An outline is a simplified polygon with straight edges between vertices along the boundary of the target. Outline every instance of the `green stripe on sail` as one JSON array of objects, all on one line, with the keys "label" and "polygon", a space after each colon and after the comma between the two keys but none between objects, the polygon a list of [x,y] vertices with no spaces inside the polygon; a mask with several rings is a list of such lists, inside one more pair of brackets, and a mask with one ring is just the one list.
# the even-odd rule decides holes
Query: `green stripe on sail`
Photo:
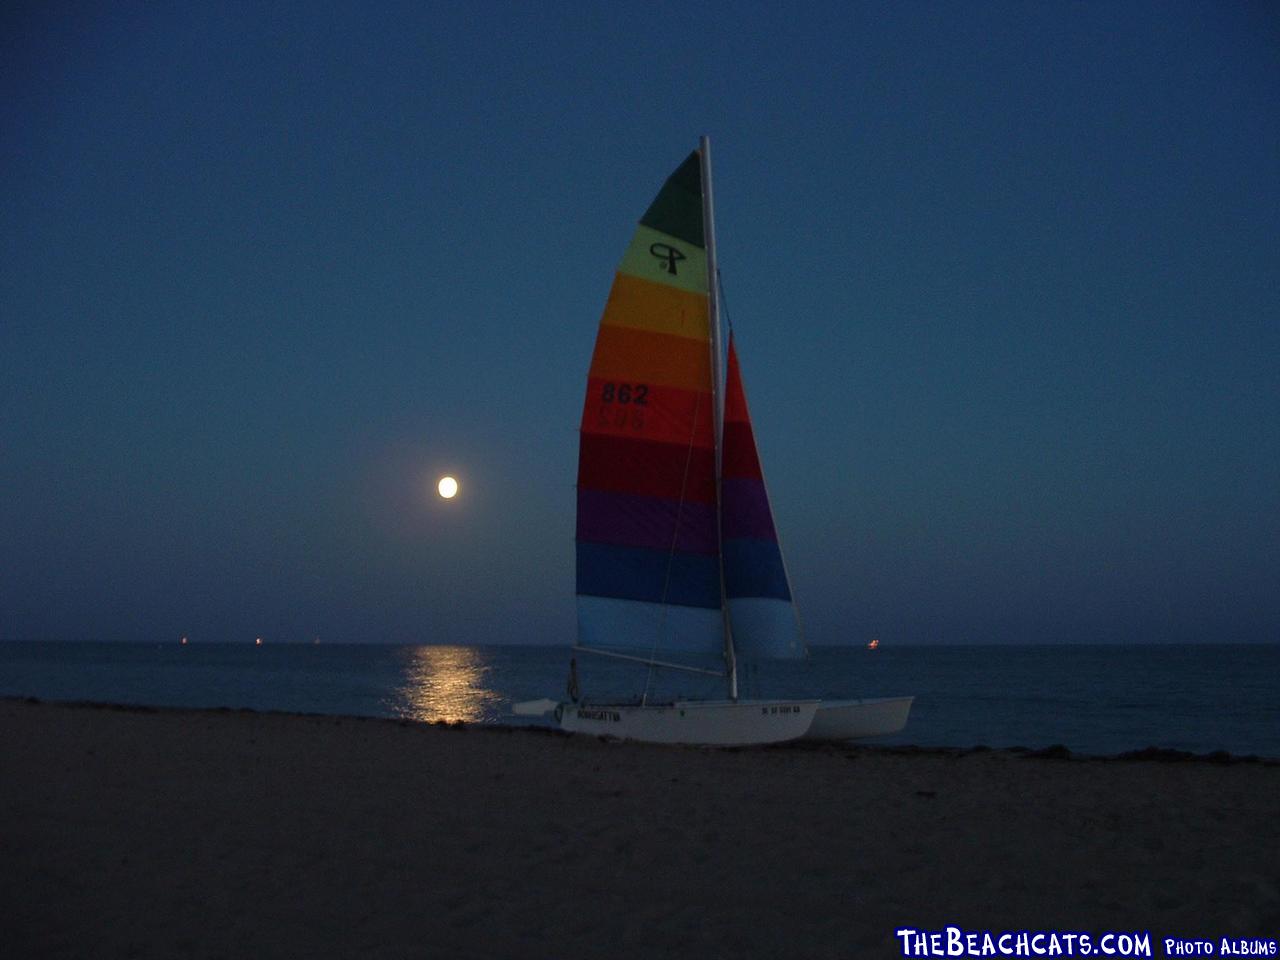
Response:
[{"label": "green stripe on sail", "polygon": [[640,221],[645,225],[700,247],[704,247],[704,233],[702,213],[700,156],[695,150],[669,178]]},{"label": "green stripe on sail", "polygon": [[695,293],[704,294],[708,291],[705,250],[672,235],[641,225],[637,229],[630,245],[618,267],[618,271],[641,279]]}]

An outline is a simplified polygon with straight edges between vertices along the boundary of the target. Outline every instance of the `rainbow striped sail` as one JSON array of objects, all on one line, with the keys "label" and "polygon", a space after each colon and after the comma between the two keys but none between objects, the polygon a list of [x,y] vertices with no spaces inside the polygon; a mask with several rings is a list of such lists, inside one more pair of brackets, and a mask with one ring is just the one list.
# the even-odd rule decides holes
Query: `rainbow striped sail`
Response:
[{"label": "rainbow striped sail", "polygon": [[801,657],[805,654],[757,451],[735,347],[730,336],[723,419],[721,503],[725,592],[736,650],[743,656],[782,658]]},{"label": "rainbow striped sail", "polygon": [[[727,656],[732,667],[733,635],[740,651],[753,655],[803,656],[793,617],[785,631],[777,603],[790,610],[790,597],[756,454],[735,354],[731,352],[727,401],[716,381],[714,301],[709,285],[701,155],[696,150],[674,171],[646,211],[617,270],[599,327],[590,369],[580,431],[576,533],[579,646],[652,660],[676,655],[698,659]],[[724,495],[717,474],[717,422],[719,403],[724,405]]]}]

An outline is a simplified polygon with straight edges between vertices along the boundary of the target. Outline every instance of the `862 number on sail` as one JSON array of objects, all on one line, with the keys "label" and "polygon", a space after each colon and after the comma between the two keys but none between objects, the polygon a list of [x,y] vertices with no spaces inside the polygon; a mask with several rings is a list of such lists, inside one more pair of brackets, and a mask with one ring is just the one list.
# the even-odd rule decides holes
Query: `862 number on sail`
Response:
[{"label": "862 number on sail", "polygon": [[644,384],[636,384],[607,382],[602,385],[601,401],[605,403],[632,404],[643,406],[647,404],[648,385]]},{"label": "862 number on sail", "polygon": [[606,382],[601,385],[597,418],[598,427],[609,429],[627,429],[639,431],[644,429],[644,416],[642,408],[646,407],[649,387],[645,384]]}]

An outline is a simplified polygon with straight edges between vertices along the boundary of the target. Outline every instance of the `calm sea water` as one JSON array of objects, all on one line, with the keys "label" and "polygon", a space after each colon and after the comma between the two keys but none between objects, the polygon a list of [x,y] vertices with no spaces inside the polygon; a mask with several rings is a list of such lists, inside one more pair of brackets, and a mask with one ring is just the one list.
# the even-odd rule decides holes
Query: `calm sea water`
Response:
[{"label": "calm sea water", "polygon": [[[1205,752],[1219,750],[1280,758],[1280,646],[1271,645],[1207,646],[968,646],[879,648],[816,648],[807,662],[747,668],[743,695],[857,697],[915,694],[917,699],[906,731],[881,742],[933,746],[1041,747],[1061,743],[1080,753],[1110,754],[1150,746]],[[569,648],[420,646],[43,643],[4,642],[0,644],[0,695],[166,706],[215,707],[489,723],[529,723],[510,714],[512,702],[564,693]],[[719,680],[647,673],[642,667],[579,656],[583,695],[633,695],[648,681],[655,696],[685,695],[723,696]]]}]

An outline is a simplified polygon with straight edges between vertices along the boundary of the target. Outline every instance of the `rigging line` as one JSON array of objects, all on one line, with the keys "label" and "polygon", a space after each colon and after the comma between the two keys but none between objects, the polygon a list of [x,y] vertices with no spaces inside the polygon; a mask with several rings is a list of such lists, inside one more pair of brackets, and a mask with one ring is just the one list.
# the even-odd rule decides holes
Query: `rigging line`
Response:
[{"label": "rigging line", "polygon": [[650,663],[647,673],[641,701],[642,705],[646,703],[652,681],[654,670],[654,662],[665,627],[667,616],[667,599],[672,568],[681,524],[694,443],[697,433],[701,393],[695,393],[695,405],[682,479],[679,501],[665,570],[658,629],[655,635],[649,659]]},{"label": "rigging line", "polygon": [[726,324],[729,334],[732,335],[733,329],[731,318],[729,314],[721,272],[717,265],[717,270],[715,280],[717,288],[719,292],[719,299],[720,313]]},{"label": "rigging line", "polygon": [[702,674],[720,679],[724,676],[723,672],[709,669],[671,662],[645,658],[597,648],[575,645],[572,649],[579,652],[609,658],[640,663],[653,667],[657,667],[697,674]]}]

